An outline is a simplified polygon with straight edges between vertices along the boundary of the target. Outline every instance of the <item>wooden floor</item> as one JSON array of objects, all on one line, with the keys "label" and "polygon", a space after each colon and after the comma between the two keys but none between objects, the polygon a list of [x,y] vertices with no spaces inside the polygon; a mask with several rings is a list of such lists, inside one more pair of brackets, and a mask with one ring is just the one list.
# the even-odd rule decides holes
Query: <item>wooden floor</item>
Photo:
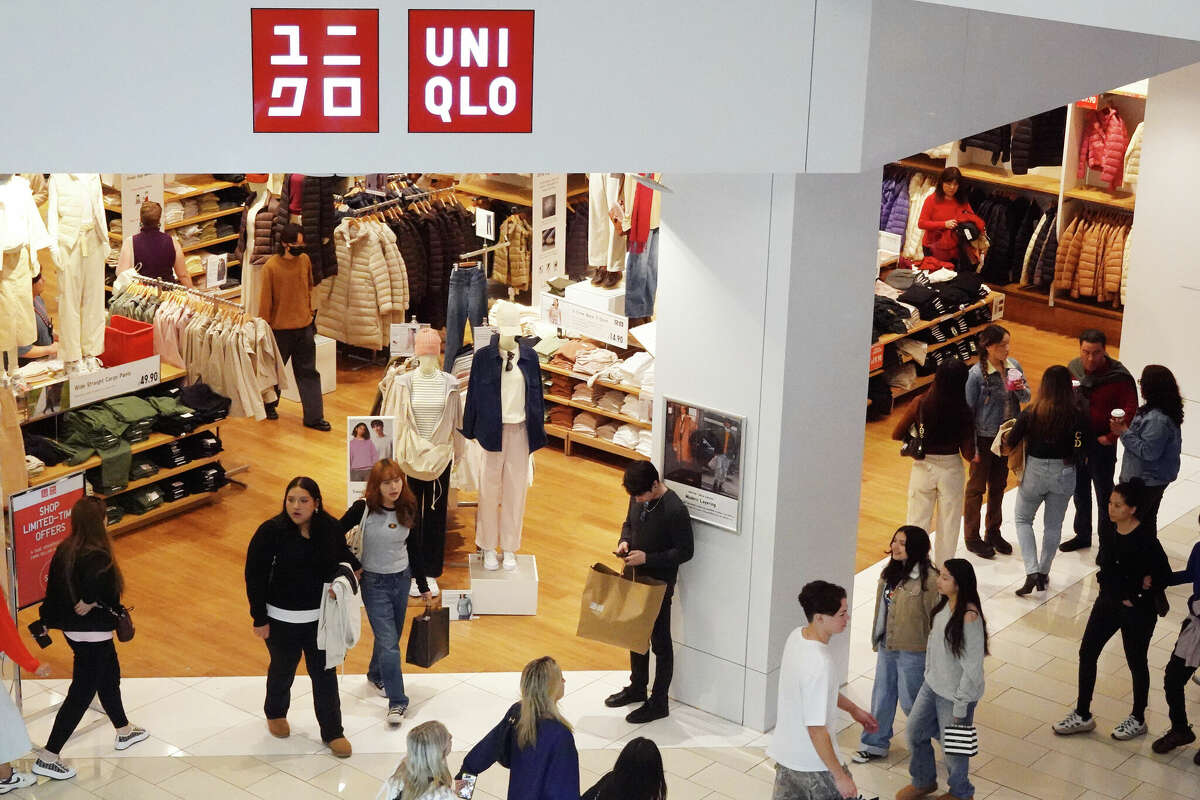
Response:
[{"label": "wooden floor", "polygon": [[[345,508],[345,458],[339,420],[369,412],[381,368],[352,369],[343,359],[336,392],[325,397],[327,418],[335,423],[335,432],[321,433],[301,427],[298,404],[283,401],[280,421],[230,420],[221,425],[226,467],[249,463],[250,471],[237,475],[249,488],[226,487],[217,503],[119,537],[115,545],[128,587],[126,601],[135,607],[137,638],[119,649],[126,676],[212,676],[264,674],[268,660],[264,645],[252,635],[244,589],[243,569],[246,544],[259,523],[279,510],[285,485],[295,474],[310,474],[323,488],[329,508],[338,513]],[[581,448],[568,459],[554,439],[536,455],[536,478],[529,494],[522,551],[537,555],[541,582],[539,612],[535,617],[488,617],[451,624],[452,654],[433,668],[435,672],[514,671],[536,656],[552,653],[566,669],[617,669],[628,664],[625,652],[575,637],[579,598],[590,563],[609,562],[627,502],[619,482],[624,460]],[[889,419],[867,425],[856,570],[877,562],[897,525],[904,521],[909,463],[900,458],[890,436],[896,413]],[[1078,352],[1075,340],[1012,324],[1013,355],[1024,365],[1034,385],[1047,365],[1066,362]],[[473,550],[474,510],[462,509],[454,513],[448,531],[447,571],[440,583],[447,588],[467,587],[466,555]],[[57,633],[54,646],[43,652],[57,676],[69,676],[70,651]],[[365,672],[371,649],[370,627],[364,624],[363,639],[346,660],[348,672]],[[21,631],[36,612],[29,609],[21,615]]]}]

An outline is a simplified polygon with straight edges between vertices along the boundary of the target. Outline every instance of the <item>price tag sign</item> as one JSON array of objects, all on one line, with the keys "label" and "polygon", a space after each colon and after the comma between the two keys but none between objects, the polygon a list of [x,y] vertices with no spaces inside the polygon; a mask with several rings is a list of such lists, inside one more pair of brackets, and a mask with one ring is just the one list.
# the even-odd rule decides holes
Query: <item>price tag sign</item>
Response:
[{"label": "price tag sign", "polygon": [[869,371],[874,371],[882,368],[883,364],[883,347],[882,343],[874,343],[871,347],[870,352]]},{"label": "price tag sign", "polygon": [[216,288],[222,286],[225,282],[227,278],[227,272],[228,254],[213,254],[208,256],[205,263],[206,269],[206,284],[207,288]]},{"label": "price tag sign", "polygon": [[418,323],[394,323],[390,325],[389,354],[392,357],[415,355],[415,337],[419,327]]},{"label": "price tag sign", "polygon": [[1003,319],[1005,307],[1005,300],[1006,296],[1001,292],[996,292],[992,300],[991,317],[992,321]]},{"label": "price tag sign", "polygon": [[75,408],[138,390],[156,384],[160,381],[160,356],[154,356],[89,373],[70,376],[68,388],[68,400],[63,407]]},{"label": "price tag sign", "polygon": [[1081,109],[1096,110],[1098,107],[1098,103],[1099,99],[1097,95],[1091,95],[1076,102],[1076,106]]},{"label": "price tag sign", "polygon": [[556,296],[549,293],[542,293],[541,298],[541,318],[562,329],[566,335],[578,335],[621,348],[628,347],[628,319],[623,316],[587,307]]},{"label": "price tag sign", "polygon": [[493,242],[496,238],[495,227],[495,212],[481,208],[475,208],[475,231],[477,236]]}]

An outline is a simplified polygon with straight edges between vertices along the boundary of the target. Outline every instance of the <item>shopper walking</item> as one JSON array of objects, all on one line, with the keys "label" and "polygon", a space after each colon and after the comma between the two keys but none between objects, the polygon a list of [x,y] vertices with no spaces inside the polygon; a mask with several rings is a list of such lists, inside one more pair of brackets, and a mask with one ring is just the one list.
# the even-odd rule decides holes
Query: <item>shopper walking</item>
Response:
[{"label": "shopper walking", "polygon": [[[1035,589],[1042,591],[1047,588],[1049,572],[1061,538],[1062,525],[1069,501],[1075,490],[1077,464],[1082,455],[1084,440],[1088,433],[1088,420],[1077,402],[1068,368],[1061,366],[1050,366],[1043,374],[1037,400],[1020,414],[1012,429],[1004,439],[1005,452],[1024,443],[1025,465],[1016,501],[1015,524],[1026,575],[1025,583],[1015,592],[1019,596],[1026,596]],[[1038,509],[1045,505],[1040,553],[1032,526]]]},{"label": "shopper walking", "polygon": [[925,652],[933,610],[940,598],[937,583],[938,572],[929,559],[931,546],[928,534],[919,527],[904,525],[895,532],[890,543],[890,560],[883,570],[877,585],[872,642],[877,658],[871,702],[871,713],[878,722],[878,730],[864,733],[861,739],[861,748],[851,759],[856,763],[865,763],[888,756],[897,703],[908,716],[924,678]]},{"label": "shopper walking", "polygon": [[[289,223],[283,227],[281,253],[271,256],[263,266],[260,291],[259,314],[273,330],[280,359],[286,363],[290,358],[303,410],[303,425],[321,431],[330,431],[331,427],[324,417],[320,375],[316,367],[315,332],[315,315],[311,300],[313,286],[311,260],[305,251],[304,238],[299,224]],[[266,405],[267,419],[278,419],[277,400]]]},{"label": "shopper walking", "polygon": [[424,576],[420,544],[412,533],[416,515],[416,500],[398,463],[391,460],[380,460],[369,471],[364,497],[354,503],[340,520],[341,531],[348,533],[357,526],[361,535],[362,597],[374,638],[374,644],[366,678],[379,694],[388,698],[387,722],[394,727],[401,724],[410,701],[405,692],[399,643],[404,627],[411,584],[415,576],[423,598],[430,603],[432,598]]},{"label": "shopper walking", "polygon": [[[936,564],[955,555],[963,512],[964,488],[964,469],[962,459],[973,460],[976,454],[973,415],[964,397],[968,368],[961,360],[951,359],[938,366],[930,391],[910,404],[892,434],[895,440],[903,442],[913,429],[921,435],[925,457],[912,463],[908,492],[906,523],[936,532],[934,551]],[[993,557],[993,548],[976,539],[967,542],[968,549],[985,558]]]},{"label": "shopper walking", "polygon": [[973,223],[981,234],[985,229],[985,223],[972,209],[965,197],[966,193],[962,186],[961,173],[957,167],[947,167],[939,175],[934,193],[927,197],[922,207],[918,221],[918,227],[925,232],[922,239],[925,255],[955,265],[959,264],[962,241],[958,229],[963,223]]},{"label": "shopper walking", "polygon": [[1096,679],[1098,658],[1110,638],[1119,630],[1133,685],[1133,704],[1131,714],[1112,731],[1112,739],[1127,740],[1146,734],[1145,714],[1150,684],[1147,655],[1159,611],[1165,612],[1166,599],[1163,591],[1171,579],[1171,572],[1164,549],[1150,530],[1140,522],[1138,515],[1146,497],[1146,488],[1139,478],[1116,485],[1110,495],[1109,515],[1115,527],[1113,542],[1101,551],[1099,581],[1100,590],[1087,623],[1079,651],[1079,676],[1078,699],[1074,710],[1052,728],[1056,734],[1069,735],[1095,730],[1095,722],[1090,707]]},{"label": "shopper walking", "polygon": [[130,723],[125,713],[120,687],[120,666],[113,639],[117,617],[125,608],[120,604],[125,584],[105,526],[106,514],[103,500],[85,496],[72,505],[69,536],[59,544],[53,555],[48,574],[45,599],[40,608],[40,619],[46,627],[61,629],[73,653],[72,679],[44,749],[34,762],[32,772],[58,780],[75,777],[75,769],[63,763],[59,755],[96,696],[115,730],[114,750],[124,750],[148,738],[147,731]]},{"label": "shopper walking", "polygon": [[[1172,728],[1152,744],[1154,752],[1162,754],[1195,741],[1196,737],[1188,720],[1184,690],[1189,678],[1195,675],[1200,663],[1200,541],[1193,546],[1185,569],[1173,573],[1169,581],[1170,586],[1191,583],[1193,591],[1187,602],[1188,615],[1182,624],[1180,632],[1164,673],[1164,689]],[[1194,763],[1200,766],[1200,750],[1194,757]]]},{"label": "shopper walking", "polygon": [[650,462],[636,461],[625,468],[622,484],[631,499],[616,552],[624,560],[626,576],[637,575],[666,582],[666,591],[652,630],[650,646],[656,660],[655,678],[649,696],[649,653],[630,652],[630,685],[605,699],[605,705],[613,708],[642,703],[625,717],[627,722],[640,725],[669,715],[668,694],[673,675],[673,645],[670,627],[670,612],[679,566],[693,558],[694,544],[690,515],[680,498],[661,481],[656,468]]},{"label": "shopper walking", "polygon": [[1111,536],[1111,523],[1107,515],[1109,494],[1112,490],[1116,461],[1116,438],[1112,435],[1109,422],[1112,410],[1121,409],[1128,420],[1132,418],[1137,402],[1137,388],[1133,377],[1121,363],[1107,354],[1105,334],[1101,330],[1089,329],[1080,334],[1080,357],[1071,361],[1067,366],[1074,380],[1079,382],[1078,391],[1085,403],[1089,419],[1089,434],[1084,441],[1084,457],[1078,470],[1074,499],[1074,537],[1060,545],[1060,551],[1067,552],[1090,547],[1092,542],[1092,496],[1094,490],[1097,522],[1101,551]]},{"label": "shopper walking", "polygon": [[974,415],[976,443],[976,456],[970,463],[964,501],[964,537],[969,546],[980,539],[980,513],[985,493],[988,497],[983,546],[976,546],[981,554],[991,550],[1007,556],[1013,552],[1012,546],[1001,534],[1003,496],[1007,487],[1008,469],[1007,458],[995,454],[990,448],[1003,423],[1016,417],[1022,404],[1030,402],[1030,392],[1020,363],[1010,355],[1011,334],[1002,326],[991,324],[979,334],[978,343],[984,355],[967,373],[966,400]]},{"label": "shopper walking", "polygon": [[1181,428],[1184,416],[1183,401],[1174,374],[1162,365],[1149,365],[1144,368],[1139,382],[1144,402],[1138,409],[1131,423],[1114,417],[1110,419],[1110,433],[1120,439],[1124,451],[1120,475],[1122,483],[1138,477],[1145,483],[1144,508],[1139,508],[1141,525],[1157,536],[1157,515],[1166,486],[1178,477],[1181,459]]},{"label": "shopper walking", "polygon": [[552,657],[545,656],[526,664],[521,676],[521,699],[509,709],[505,716],[466,756],[457,778],[462,779],[464,775],[479,775],[499,760],[503,766],[506,759],[510,771],[507,795],[508,800],[578,800],[580,795],[578,755],[571,726],[561,714],[558,704],[565,692],[565,680],[558,665]]},{"label": "shopper walking", "polygon": [[776,727],[767,754],[776,761],[776,775],[772,800],[813,800],[817,798],[857,798],[858,790],[836,744],[836,709],[843,709],[868,732],[877,731],[878,723],[873,716],[840,693],[829,644],[831,638],[845,630],[849,620],[846,591],[843,587],[819,579],[804,585],[798,599],[808,621],[807,626],[793,630],[786,641],[780,668]]},{"label": "shopper walking", "polygon": [[270,734],[282,739],[290,735],[287,713],[290,705],[290,690],[302,654],[311,681],[315,711],[322,740],[336,757],[350,757],[352,749],[343,732],[336,669],[325,667],[325,653],[317,647],[317,631],[324,586],[340,574],[354,579],[353,572],[362,568],[358,560],[349,550],[337,520],[325,511],[319,486],[311,477],[294,477],[286,487],[282,511],[259,526],[249,543],[245,568],[245,578],[254,635],[264,640],[270,655],[264,709]]},{"label": "shopper walking", "polygon": [[[936,789],[937,775],[932,740],[936,738],[944,742],[948,726],[973,726],[973,712],[985,689],[983,662],[988,652],[988,633],[972,564],[964,559],[948,559],[939,574],[938,588],[943,597],[934,610],[927,648],[924,680],[907,721],[907,735],[911,753],[909,769],[912,783],[896,794],[896,800],[911,800],[933,793]],[[968,777],[969,757],[944,752],[948,778],[948,792],[938,800],[969,800],[974,797],[974,787]]]},{"label": "shopper walking", "polygon": [[629,741],[618,756],[612,770],[606,774],[595,784],[581,795],[580,800],[667,800],[667,787],[661,754],[655,742],[647,738],[638,736]]},{"label": "shopper walking", "polygon": [[375,800],[458,800],[454,790],[455,784],[446,761],[451,749],[452,739],[450,732],[441,722],[429,721],[416,726],[408,733],[406,743],[406,755],[393,774],[383,785]]},{"label": "shopper walking", "polygon": [[[34,774],[14,771],[12,762],[29,754],[32,747],[21,712],[17,709],[7,691],[0,691],[0,794],[5,794],[16,789],[34,785],[37,780]],[[49,665],[39,662],[29,651],[21,640],[12,617],[4,593],[0,590],[0,651],[21,668],[33,673],[42,679],[50,675]]]}]

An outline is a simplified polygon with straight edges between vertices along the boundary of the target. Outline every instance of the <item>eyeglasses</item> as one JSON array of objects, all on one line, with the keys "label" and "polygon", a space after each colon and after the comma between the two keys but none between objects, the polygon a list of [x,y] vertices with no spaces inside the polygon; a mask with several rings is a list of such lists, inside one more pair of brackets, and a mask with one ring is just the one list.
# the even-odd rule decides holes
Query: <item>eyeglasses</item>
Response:
[{"label": "eyeglasses", "polygon": [[505,371],[507,372],[513,370],[513,361],[515,353],[508,351],[507,354],[507,358],[505,366]]}]

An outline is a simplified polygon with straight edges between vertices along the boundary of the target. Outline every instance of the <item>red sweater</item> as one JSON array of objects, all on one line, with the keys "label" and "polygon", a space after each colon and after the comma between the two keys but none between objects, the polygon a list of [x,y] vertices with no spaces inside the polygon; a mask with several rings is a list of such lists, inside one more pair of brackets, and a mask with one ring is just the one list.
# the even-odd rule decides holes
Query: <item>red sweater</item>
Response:
[{"label": "red sweater", "polygon": [[28,650],[20,638],[14,622],[8,611],[7,601],[2,592],[0,592],[0,603],[3,607],[0,611],[0,650],[27,671],[32,672],[36,671],[39,666],[39,662]]},{"label": "red sweater", "polygon": [[984,221],[974,213],[969,204],[956,198],[947,197],[939,198],[936,192],[929,195],[924,202],[918,222],[918,227],[925,231],[922,244],[930,249],[934,257],[943,260],[953,260],[957,258],[959,242],[955,231],[945,227],[946,221],[953,219],[959,222],[973,222],[982,233],[985,229]]}]

